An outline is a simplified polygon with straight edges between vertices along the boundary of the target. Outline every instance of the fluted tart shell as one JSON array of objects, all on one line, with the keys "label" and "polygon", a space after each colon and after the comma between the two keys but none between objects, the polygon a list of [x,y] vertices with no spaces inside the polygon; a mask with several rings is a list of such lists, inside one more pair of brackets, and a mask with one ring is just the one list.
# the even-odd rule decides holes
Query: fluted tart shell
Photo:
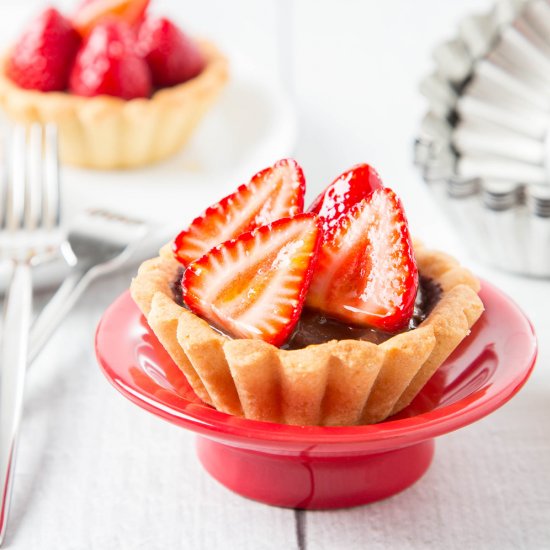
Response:
[{"label": "fluted tart shell", "polygon": [[220,411],[256,420],[298,425],[352,425],[376,423],[401,410],[409,404],[436,370],[467,335],[484,310],[478,294],[480,286],[478,280],[449,255],[428,249],[416,242],[415,251],[419,272],[440,285],[441,293],[439,301],[418,328],[397,334],[379,345],[359,340],[336,340],[295,350],[284,350],[259,340],[229,338],[216,331],[204,320],[175,302],[172,287],[182,267],[174,258],[170,245],[161,248],[160,256],[143,262],[131,285],[131,295],[161,343],[184,374],[197,396]]},{"label": "fluted tart shell", "polygon": [[27,124],[35,122],[57,124],[59,131],[61,162],[81,167],[100,169],[120,169],[137,167],[163,160],[180,150],[190,137],[195,128],[221,91],[228,77],[228,63],[222,53],[211,43],[199,40],[198,44],[206,60],[206,65],[200,74],[182,84],[157,90],[151,97],[126,100],[105,95],[93,97],[83,97],[64,92],[43,92],[21,88],[5,74],[6,56],[0,63],[0,104],[10,119]]}]

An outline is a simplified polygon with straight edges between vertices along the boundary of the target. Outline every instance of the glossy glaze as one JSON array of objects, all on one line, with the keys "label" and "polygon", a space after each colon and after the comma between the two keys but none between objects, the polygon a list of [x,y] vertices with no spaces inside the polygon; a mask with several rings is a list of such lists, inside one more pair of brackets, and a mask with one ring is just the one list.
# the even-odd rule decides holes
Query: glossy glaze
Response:
[{"label": "glossy glaze", "polygon": [[[202,403],[194,394],[181,373],[161,346],[127,293],[118,298],[105,313],[96,333],[96,349],[98,360],[109,381],[129,399],[158,416],[198,433],[209,441],[199,441],[199,456],[209,472],[232,490],[267,503],[292,507],[331,508],[365,503],[397,492],[417,480],[428,467],[433,450],[432,439],[482,418],[502,405],[518,391],[528,378],[536,358],[536,339],[530,323],[514,303],[491,285],[484,283],[481,295],[487,309],[469,336],[436,373],[409,407],[401,413],[377,425],[345,427],[290,426],[249,420],[224,414]],[[355,468],[348,468],[351,460]]]},{"label": "glossy glaze", "polygon": [[[279,347],[283,349],[299,349],[310,345],[323,343],[332,340],[352,339],[363,340],[378,344],[382,343],[396,334],[387,332],[374,328],[352,326],[348,324],[326,316],[322,313],[306,307],[304,308],[296,325],[290,336],[285,343]],[[413,314],[405,331],[417,328],[433,309],[441,297],[441,289],[439,285],[429,278],[420,276],[419,281],[419,286],[414,305]],[[183,300],[181,280],[184,272],[183,266],[170,284],[173,300],[182,307],[186,307]],[[234,336],[211,324],[213,329],[230,338]]]},{"label": "glossy glaze", "polygon": [[[326,316],[322,313],[305,307],[296,326],[288,341],[281,347],[285,349],[299,349],[310,345],[323,343],[332,340],[352,339],[363,340],[378,344],[382,343],[392,337],[396,333],[390,333],[374,328],[352,326],[348,324]],[[441,289],[439,285],[428,278],[420,276],[420,283],[414,305],[413,314],[406,330],[412,330],[418,327],[436,305],[441,296]]]}]

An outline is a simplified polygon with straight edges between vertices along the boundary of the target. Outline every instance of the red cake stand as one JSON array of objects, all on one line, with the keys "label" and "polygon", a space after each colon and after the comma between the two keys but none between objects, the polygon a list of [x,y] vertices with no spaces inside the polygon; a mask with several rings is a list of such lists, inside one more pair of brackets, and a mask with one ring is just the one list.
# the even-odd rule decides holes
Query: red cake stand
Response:
[{"label": "red cake stand", "polygon": [[107,378],[122,394],[141,407],[162,418],[198,434],[197,443],[198,456],[208,472],[223,485],[244,496],[272,505],[309,509],[327,509],[359,505],[385,498],[407,488],[427,471],[434,453],[434,438],[467,425],[487,415],[508,401],[525,383],[534,365],[537,351],[534,331],[526,317],[510,299],[490,284],[484,282],[481,294],[486,310],[470,335],[436,373],[409,407],[398,415],[376,425],[345,427],[294,426],[249,420],[219,412],[199,400],[190,388],[185,378],[159,343],[128,293],[123,294],[106,311],[97,329],[96,350],[99,362]]}]

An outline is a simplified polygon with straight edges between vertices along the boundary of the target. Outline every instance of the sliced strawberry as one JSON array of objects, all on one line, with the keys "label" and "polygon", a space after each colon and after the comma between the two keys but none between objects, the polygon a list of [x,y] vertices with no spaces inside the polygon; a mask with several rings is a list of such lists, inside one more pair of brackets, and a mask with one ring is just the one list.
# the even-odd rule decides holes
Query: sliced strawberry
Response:
[{"label": "sliced strawberry", "polygon": [[107,19],[119,19],[131,26],[137,25],[142,21],[150,0],[84,0],[78,7],[73,17],[73,24],[80,34],[85,37],[90,34],[94,27]]},{"label": "sliced strawberry", "polygon": [[320,224],[315,214],[302,214],[291,218],[285,218],[243,234],[237,238],[219,245],[197,260],[190,264],[185,272],[182,283],[184,300],[190,309],[208,321],[236,337],[261,339],[278,346],[285,342],[298,321],[312,276],[320,240]]},{"label": "sliced strawberry", "polygon": [[339,219],[331,234],[331,238],[323,242],[307,300],[307,305],[322,311],[333,317],[355,325],[369,326],[391,332],[404,329],[412,316],[418,285],[418,274],[405,215],[400,201],[392,190],[386,188],[374,191],[371,196],[358,203]]},{"label": "sliced strawberry", "polygon": [[148,97],[151,92],[151,80],[149,68],[143,58],[136,54],[135,47],[135,39],[129,28],[125,23],[113,20],[98,24],[84,42],[76,58],[70,77],[70,90],[72,94],[90,97],[100,95],[109,95],[121,98],[125,100]]},{"label": "sliced strawberry", "polygon": [[308,211],[317,213],[323,220],[323,227],[326,232],[335,226],[338,219],[341,215],[347,212],[357,203],[371,195],[376,190],[384,187],[378,174],[374,168],[367,164],[358,164],[340,175],[314,200]]},{"label": "sliced strawberry", "polygon": [[301,168],[294,160],[286,159],[277,162],[271,167],[263,170],[255,175],[248,184],[241,185],[237,191],[211,206],[191,223],[189,227],[178,235],[173,244],[173,249],[177,259],[185,265],[198,258],[218,244],[236,237],[245,232],[284,217],[290,217],[302,212],[305,188],[304,176]]},{"label": "sliced strawberry", "polygon": [[145,58],[151,70],[154,85],[159,88],[168,87],[182,83],[196,76],[204,69],[205,59],[196,43],[167,18],[156,18],[149,16],[140,27],[139,36],[139,43],[140,51]]},{"label": "sliced strawberry", "polygon": [[67,87],[69,74],[80,43],[80,38],[69,21],[53,8],[49,8],[40,14],[25,30],[15,45],[6,67],[6,73],[11,79],[22,88],[38,90],[43,92],[54,91],[64,91]]}]

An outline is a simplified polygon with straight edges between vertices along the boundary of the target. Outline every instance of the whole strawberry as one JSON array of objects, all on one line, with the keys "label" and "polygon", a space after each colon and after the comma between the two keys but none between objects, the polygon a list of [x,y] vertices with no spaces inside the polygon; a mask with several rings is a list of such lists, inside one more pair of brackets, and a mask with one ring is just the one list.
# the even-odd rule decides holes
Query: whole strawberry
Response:
[{"label": "whole strawberry", "polygon": [[184,82],[198,75],[203,70],[205,63],[204,58],[196,43],[180,30],[176,25],[166,18],[157,18],[147,17],[140,29],[139,36],[139,44],[140,50],[149,65],[152,75],[154,86],[159,88],[173,86]]},{"label": "whole strawberry", "polygon": [[135,41],[130,27],[122,22],[113,20],[101,23],[96,26],[85,41],[77,56],[70,78],[70,91],[74,94],[84,96],[110,95],[126,100],[149,97],[151,93],[151,78],[149,69],[144,59],[136,53]]},{"label": "whole strawberry", "polygon": [[69,21],[53,8],[49,8],[32,21],[22,34],[14,47],[11,55],[7,62],[6,73],[17,85],[23,88],[38,90],[43,92],[56,91],[64,91],[67,87],[71,67],[79,46],[80,38]]}]

